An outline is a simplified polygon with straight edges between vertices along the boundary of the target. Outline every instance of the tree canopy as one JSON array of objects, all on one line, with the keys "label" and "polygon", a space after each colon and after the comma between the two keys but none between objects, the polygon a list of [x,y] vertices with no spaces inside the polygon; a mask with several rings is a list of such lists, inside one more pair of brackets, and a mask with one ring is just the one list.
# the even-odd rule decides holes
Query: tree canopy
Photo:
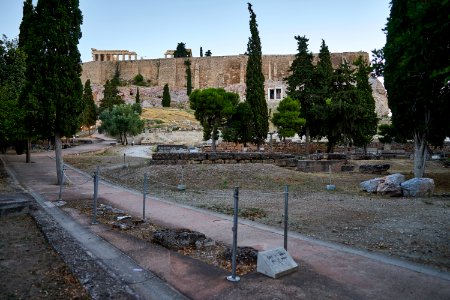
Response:
[{"label": "tree canopy", "polygon": [[212,149],[215,153],[215,143],[219,136],[219,129],[223,128],[228,118],[232,116],[235,111],[235,108],[239,101],[239,94],[228,92],[221,88],[209,88],[202,90],[194,90],[189,98],[191,109],[195,110],[195,118],[200,122],[203,127],[203,134],[204,140],[212,139]]},{"label": "tree canopy", "polygon": [[449,84],[450,76],[450,25],[448,21],[450,8],[450,1],[433,0],[427,1],[412,0],[406,1],[392,0],[390,14],[386,27],[386,44],[383,49],[385,62],[383,71],[385,86],[387,90],[389,106],[392,112],[392,124],[400,134],[413,138],[415,143],[414,170],[415,177],[423,177],[425,166],[426,151],[428,143],[441,146],[446,136],[450,136],[450,123],[447,118],[450,110],[450,88]]},{"label": "tree canopy", "polygon": [[[26,67],[25,62],[26,57],[24,51],[18,47],[18,43],[16,39],[10,40],[4,35],[0,41],[0,149],[2,152],[6,151],[6,147],[13,144],[17,146],[21,145],[20,141],[26,139],[27,135],[24,120],[26,112],[19,104],[19,98],[20,92],[24,85],[24,76]],[[16,150],[19,154],[22,151],[21,147],[17,147]]]},{"label": "tree canopy", "polygon": [[119,94],[119,89],[118,91],[117,85],[114,84],[115,80],[107,80],[104,86],[103,98],[100,102],[99,109],[100,113],[106,109],[110,109],[111,108],[115,105],[125,104],[125,102],[121,97]]},{"label": "tree canopy", "polygon": [[20,42],[27,55],[26,63],[27,67],[26,82],[21,98],[26,107],[36,112],[35,116],[38,120],[34,124],[42,135],[55,137],[55,148],[58,183],[62,180],[62,167],[61,136],[72,136],[79,127],[79,116],[82,110],[82,99],[83,87],[80,79],[81,71],[81,62],[78,44],[81,34],[82,15],[79,6],[79,0],[39,0],[35,8],[29,11],[31,1],[24,2],[24,12],[30,13],[22,19]]},{"label": "tree canopy", "polygon": [[179,42],[176,49],[174,52],[174,57],[176,58],[185,57],[189,57],[190,55],[190,54],[186,48],[185,45],[185,43]]},{"label": "tree canopy", "polygon": [[164,87],[163,91],[162,106],[165,107],[170,107],[171,103],[171,98],[168,84],[165,84]]},{"label": "tree canopy", "polygon": [[88,127],[89,135],[90,133],[90,127],[96,124],[97,116],[97,109],[93,96],[92,92],[91,83],[89,79],[85,82],[83,96],[83,110],[81,116],[81,124],[84,126]]},{"label": "tree canopy", "polygon": [[140,119],[140,117],[138,113],[134,111],[132,105],[128,104],[120,104],[122,105],[117,105],[110,109],[106,109],[100,114],[99,118],[102,122],[101,126],[99,130],[103,131],[107,133],[112,136],[119,138],[121,143],[128,144],[127,136],[132,135],[136,135],[142,132],[144,125],[144,121]]},{"label": "tree canopy", "polygon": [[246,71],[246,100],[252,112],[252,117],[249,121],[251,124],[251,141],[258,145],[258,146],[266,140],[269,129],[268,111],[264,88],[264,76],[262,70],[262,58],[261,43],[255,14],[250,3],[248,3],[248,8],[250,15],[250,19],[249,23],[251,36],[250,35],[247,47],[248,61]]},{"label": "tree canopy", "polygon": [[297,101],[289,97],[285,97],[279,104],[277,108],[277,112],[274,113],[272,119],[272,123],[277,127],[277,131],[280,138],[292,137],[301,130],[301,127],[305,125],[305,119],[300,117],[300,103]]}]

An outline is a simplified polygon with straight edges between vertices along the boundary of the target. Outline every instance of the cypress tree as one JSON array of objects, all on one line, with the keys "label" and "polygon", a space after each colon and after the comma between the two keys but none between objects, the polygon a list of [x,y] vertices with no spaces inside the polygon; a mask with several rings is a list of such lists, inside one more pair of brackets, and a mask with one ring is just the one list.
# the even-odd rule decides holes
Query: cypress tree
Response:
[{"label": "cypress tree", "polygon": [[301,113],[302,117],[306,119],[305,130],[304,134],[306,135],[306,154],[309,154],[309,147],[310,129],[314,119],[313,106],[313,99],[312,95],[314,94],[313,78],[314,74],[313,58],[313,54],[308,51],[308,39],[304,36],[294,36],[297,41],[298,53],[297,53],[289,71],[292,72],[286,79],[288,85],[287,90],[288,96],[300,102]]},{"label": "cypress tree", "polygon": [[248,42],[247,47],[248,61],[246,71],[246,100],[252,112],[252,120],[249,120],[252,128],[252,141],[259,146],[266,138],[269,130],[268,113],[267,103],[265,98],[264,83],[264,76],[262,72],[262,57],[261,44],[256,20],[256,16],[252,9],[252,5],[248,2],[248,8],[250,15],[250,23],[249,21],[251,35]]},{"label": "cypress tree", "polygon": [[125,104],[125,101],[120,97],[119,92],[119,91],[116,85],[114,85],[114,81],[112,79],[111,81],[107,80],[104,86],[103,98],[100,102],[99,111],[102,112],[106,109],[110,109],[115,105]]},{"label": "cypress tree", "polygon": [[81,115],[81,121],[82,125],[88,127],[89,135],[91,134],[90,127],[96,124],[97,116],[96,111],[96,107],[92,92],[91,84],[89,78],[85,83],[84,87],[83,98],[83,111]]},{"label": "cypress tree", "polygon": [[165,107],[170,107],[171,100],[170,91],[169,93],[169,88],[168,84],[165,84],[164,87],[163,93],[162,106]]},{"label": "cypress tree", "polygon": [[201,46],[200,49],[200,57],[203,57],[203,50]]},{"label": "cypress tree", "polygon": [[[22,27],[23,31],[22,38],[27,56],[27,82],[24,92],[24,98],[37,102],[38,116],[42,119],[35,124],[39,126],[39,132],[46,137],[53,136],[55,141],[56,170],[59,184],[62,179],[62,166],[61,137],[74,135],[79,126],[79,116],[82,110],[82,99],[83,87],[80,79],[81,71],[81,63],[80,54],[77,47],[81,34],[82,15],[79,6],[79,0],[39,0],[32,18],[32,30],[24,23]],[[24,2],[29,10],[29,2]]]},{"label": "cypress tree", "polygon": [[139,87],[137,87],[137,90],[135,99],[135,103],[133,105],[133,110],[140,115],[141,115],[142,111],[142,108],[140,98],[140,94]]},{"label": "cypress tree", "polygon": [[186,59],[184,63],[186,67],[186,80],[187,94],[188,96],[191,94],[192,90],[192,80],[191,67],[190,69],[191,63],[189,59]]}]

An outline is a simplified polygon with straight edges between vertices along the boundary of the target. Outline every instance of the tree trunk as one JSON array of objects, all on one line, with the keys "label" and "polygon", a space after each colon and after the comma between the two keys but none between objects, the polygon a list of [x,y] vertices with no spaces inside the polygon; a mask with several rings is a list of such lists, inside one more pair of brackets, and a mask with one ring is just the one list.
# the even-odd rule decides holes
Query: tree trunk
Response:
[{"label": "tree trunk", "polygon": [[30,163],[31,161],[31,139],[29,138],[27,138],[26,153],[26,163]]},{"label": "tree trunk", "polygon": [[62,148],[62,144],[61,137],[59,132],[55,133],[55,153],[56,165],[57,179],[57,183],[59,186],[62,182],[63,176],[63,163]]},{"label": "tree trunk", "polygon": [[305,140],[305,153],[307,160],[309,157],[309,150],[310,136],[310,132],[309,127],[306,127]]},{"label": "tree trunk", "polygon": [[216,131],[217,131],[214,127],[213,130],[211,138],[212,141],[211,150],[213,153],[216,153],[216,139],[215,141]]},{"label": "tree trunk", "polygon": [[427,148],[427,143],[426,134],[422,134],[422,135],[416,132],[415,134],[414,132],[414,143],[415,147],[414,156],[414,176],[417,178],[422,178],[424,174],[425,168]]}]

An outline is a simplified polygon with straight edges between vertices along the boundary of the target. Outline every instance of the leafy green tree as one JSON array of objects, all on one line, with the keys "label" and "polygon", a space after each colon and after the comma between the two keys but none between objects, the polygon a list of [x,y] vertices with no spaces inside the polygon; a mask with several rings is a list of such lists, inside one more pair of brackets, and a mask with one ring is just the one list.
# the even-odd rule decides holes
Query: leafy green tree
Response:
[{"label": "leafy green tree", "polygon": [[[79,116],[82,110],[82,99],[83,87],[80,80],[81,70],[80,54],[78,50],[78,44],[81,34],[82,15],[79,6],[79,0],[39,0],[32,15],[31,26],[25,25],[20,27],[25,31],[21,36],[25,38],[23,47],[27,55],[27,63],[26,84],[22,94],[26,102],[32,102],[37,103],[36,107],[39,120],[35,124],[43,136],[53,136],[55,141],[56,169],[59,183],[61,183],[63,162],[61,136],[72,136],[79,127]],[[26,6],[30,2],[25,2]]]},{"label": "leafy green tree", "polygon": [[187,95],[189,96],[192,92],[192,75],[190,65],[191,67],[191,63],[189,59],[186,59],[184,63],[186,67],[186,79]]},{"label": "leafy green tree", "polygon": [[162,106],[165,107],[170,107],[171,103],[171,98],[168,84],[165,84],[164,87],[163,91]]},{"label": "leafy green tree", "polygon": [[238,143],[242,143],[246,148],[248,143],[252,137],[251,126],[249,126],[249,120],[251,120],[253,115],[250,107],[247,102],[239,102],[236,107],[236,111],[227,121],[225,125],[222,129],[222,137],[224,141]]},{"label": "leafy green tree", "polygon": [[178,43],[177,47],[174,53],[174,57],[177,58],[184,57],[188,57],[190,56],[188,51],[187,50],[185,46],[185,43],[179,42],[181,43]]},{"label": "leafy green tree", "polygon": [[356,125],[354,132],[352,134],[352,140],[354,145],[364,148],[364,154],[367,154],[367,146],[373,139],[373,137],[377,132],[378,117],[375,111],[375,101],[372,94],[372,89],[368,79],[372,69],[361,55],[354,64],[357,66],[355,77],[359,103],[357,108],[360,112],[353,121]]},{"label": "leafy green tree", "polygon": [[205,53],[206,58],[207,57],[211,57],[212,55],[212,54],[211,50],[207,50]]},{"label": "leafy green tree", "polygon": [[273,113],[272,122],[277,128],[278,133],[280,137],[284,138],[288,137],[292,137],[302,129],[300,128],[306,124],[305,119],[300,117],[300,106],[299,102],[293,99],[288,96],[282,100],[279,104],[277,108],[277,112]]},{"label": "leafy green tree", "polygon": [[102,123],[99,129],[100,130],[107,133],[112,136],[119,138],[121,143],[126,145],[128,142],[127,136],[131,136],[139,134],[143,129],[144,125],[144,121],[140,119],[139,114],[134,111],[132,105],[128,104],[122,104],[113,107],[112,109],[107,109],[102,112],[99,117]]},{"label": "leafy green tree", "polygon": [[115,105],[125,104],[125,101],[120,97],[118,87],[113,83],[117,81],[110,80],[112,81],[107,80],[104,86],[103,98],[100,102],[100,104],[99,109],[100,113],[104,111],[103,110],[112,108]]},{"label": "leafy green tree", "polygon": [[133,110],[140,115],[142,114],[142,108],[140,99],[140,95],[139,88],[137,88],[135,100],[135,103],[133,105]]},{"label": "leafy green tree", "polygon": [[90,79],[89,81],[89,78],[85,83],[84,87],[83,98],[83,110],[81,116],[81,124],[87,127],[88,127],[89,135],[91,134],[90,127],[96,124],[97,116],[97,109],[93,96]]},{"label": "leafy green tree", "polygon": [[407,139],[399,134],[396,130],[392,124],[382,124],[378,126],[379,141],[384,144],[389,144],[394,142],[401,143],[406,143]]},{"label": "leafy green tree", "polygon": [[219,129],[223,128],[228,118],[232,116],[235,111],[235,108],[239,101],[239,94],[228,92],[221,88],[209,88],[202,90],[196,90],[189,96],[190,106],[191,109],[195,110],[195,118],[200,122],[203,127],[203,134],[204,140],[212,139],[212,151],[216,153],[216,141],[219,136]]},{"label": "leafy green tree", "polygon": [[335,72],[332,95],[326,102],[326,116],[324,124],[323,123],[324,132],[328,140],[327,152],[332,152],[337,143],[352,144],[352,136],[357,126],[355,120],[361,113],[359,97],[355,84],[354,72],[347,63],[343,63]]},{"label": "leafy green tree", "polygon": [[248,61],[246,71],[246,101],[251,109],[253,117],[250,121],[252,130],[252,140],[258,147],[263,143],[267,136],[269,130],[268,113],[267,103],[265,98],[264,83],[264,76],[262,70],[262,55],[260,38],[256,20],[256,16],[252,9],[252,5],[248,2],[248,8],[250,15],[250,19],[249,23],[251,35],[248,42],[247,47]]},{"label": "leafy green tree", "polygon": [[[24,85],[25,63],[25,54],[23,50],[18,47],[18,43],[16,39],[10,40],[4,35],[0,43],[0,149],[2,152],[6,151],[6,147],[26,139],[27,135],[26,129],[24,123],[25,112],[19,104],[19,100],[20,92]],[[16,152],[20,154],[22,149],[16,148]]]},{"label": "leafy green tree", "polygon": [[295,36],[297,43],[297,53],[293,62],[289,70],[292,74],[285,79],[287,83],[287,95],[292,98],[300,102],[301,112],[301,116],[306,119],[305,129],[306,141],[306,149],[308,155],[309,148],[310,130],[316,122],[313,122],[317,119],[313,109],[313,98],[315,91],[314,80],[313,82],[314,77],[313,54],[308,49],[308,39],[304,36]]},{"label": "leafy green tree", "polygon": [[445,137],[450,135],[450,123],[447,118],[450,110],[450,69],[449,65],[450,25],[448,21],[450,8],[450,1],[433,0],[427,1],[412,0],[406,1],[392,0],[390,14],[385,31],[387,35],[386,44],[383,50],[385,62],[384,69],[384,81],[388,94],[389,106],[392,112],[392,122],[397,131],[404,136],[412,136],[415,144],[414,163],[414,176],[421,178],[424,174],[427,148],[429,143],[436,145],[442,145]]}]

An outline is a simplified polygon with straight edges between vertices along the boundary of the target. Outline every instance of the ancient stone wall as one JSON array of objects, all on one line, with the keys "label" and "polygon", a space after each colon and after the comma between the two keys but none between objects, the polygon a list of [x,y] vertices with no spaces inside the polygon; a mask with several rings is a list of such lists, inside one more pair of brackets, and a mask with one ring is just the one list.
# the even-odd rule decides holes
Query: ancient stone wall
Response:
[{"label": "ancient stone wall", "polygon": [[[83,72],[81,78],[83,83],[89,78],[93,84],[103,84],[114,75],[116,64],[118,64],[122,80],[131,80],[139,73],[143,75],[146,80],[150,80],[153,85],[162,86],[168,83],[171,88],[182,88],[186,86],[184,58],[161,58],[163,59],[116,61],[96,61],[88,62],[83,64]],[[194,88],[219,87],[226,87],[232,85],[245,83],[245,73],[247,60],[247,56],[243,55],[231,56],[201,57],[189,58],[191,62],[191,68]],[[284,77],[289,75],[289,68],[295,57],[294,55],[263,55],[263,71],[266,81],[282,81]],[[361,55],[368,61],[368,53],[363,52],[332,53],[332,62],[334,67],[338,67],[344,61],[351,63]],[[313,58],[317,62],[317,55]]]},{"label": "ancient stone wall", "polygon": [[[119,61],[95,61],[84,63],[81,79],[83,83],[89,78],[93,86],[102,86],[107,80],[112,78],[118,64],[120,72],[121,80],[130,81],[139,73],[149,82],[150,87],[141,87],[141,94],[153,94],[149,89],[158,87],[162,88],[165,84],[169,85],[171,93],[186,89],[186,73],[185,58],[163,58],[159,59]],[[191,62],[192,84],[194,89],[202,89],[210,87],[221,87],[229,91],[238,93],[241,99],[245,99],[245,78],[247,59],[247,55],[236,55],[238,56],[193,57],[189,58]],[[280,100],[286,96],[286,83],[283,79],[290,75],[289,69],[296,55],[264,55],[262,65],[265,78],[265,90],[269,108],[276,108]],[[377,79],[370,79],[376,104],[376,112],[379,117],[387,116],[389,111],[385,89]],[[331,57],[334,69],[344,62],[353,62],[360,56],[369,61],[368,53],[362,52],[346,52],[342,53],[333,53]],[[155,103],[160,102],[160,98],[150,99],[143,99],[143,104],[150,108]],[[317,54],[314,58],[314,64],[318,61]],[[127,99],[132,102],[132,99]]]}]

